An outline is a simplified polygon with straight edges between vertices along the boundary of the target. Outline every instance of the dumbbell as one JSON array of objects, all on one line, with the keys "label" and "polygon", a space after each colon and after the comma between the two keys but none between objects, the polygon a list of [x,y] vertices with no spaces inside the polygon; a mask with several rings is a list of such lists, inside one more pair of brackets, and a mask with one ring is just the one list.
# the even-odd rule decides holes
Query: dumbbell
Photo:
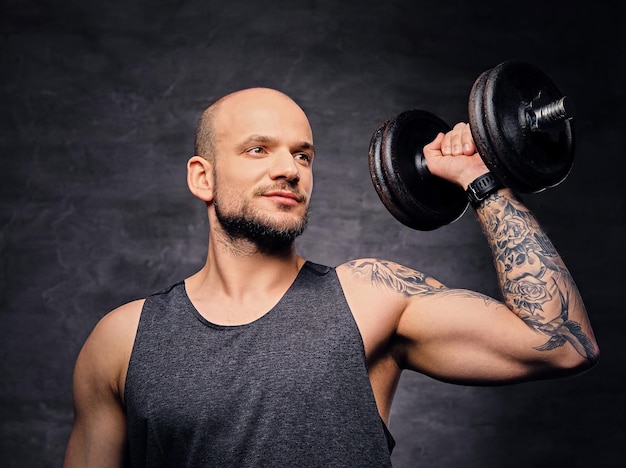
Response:
[{"label": "dumbbell", "polygon": [[[520,193],[536,193],[561,183],[570,172],[574,157],[573,105],[567,97],[562,95],[555,84],[545,73],[529,63],[509,60],[483,72],[475,81],[470,92],[468,107],[470,129],[478,152],[493,175],[506,186]],[[415,109],[405,111],[383,122],[372,135],[369,148],[369,170],[376,192],[386,208],[401,223],[411,228],[424,231],[433,230],[453,222],[463,215],[468,206],[467,196],[460,186],[433,175],[429,172],[423,153],[423,147],[434,139],[439,132],[446,133],[452,128],[444,121],[430,112]]]}]

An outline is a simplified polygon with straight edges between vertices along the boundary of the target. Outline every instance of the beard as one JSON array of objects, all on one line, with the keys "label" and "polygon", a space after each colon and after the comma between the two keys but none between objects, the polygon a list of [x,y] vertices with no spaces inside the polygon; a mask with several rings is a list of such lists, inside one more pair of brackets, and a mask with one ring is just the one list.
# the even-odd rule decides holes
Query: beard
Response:
[{"label": "beard", "polygon": [[[261,253],[272,254],[283,252],[291,248],[295,239],[303,233],[308,223],[309,217],[308,208],[302,217],[289,224],[285,223],[280,224],[250,207],[248,202],[244,202],[236,213],[228,213],[222,208],[218,191],[216,189],[215,198],[213,202],[216,217],[224,231],[231,241],[247,241],[253,243]],[[256,195],[261,195],[267,188],[257,190]]]}]

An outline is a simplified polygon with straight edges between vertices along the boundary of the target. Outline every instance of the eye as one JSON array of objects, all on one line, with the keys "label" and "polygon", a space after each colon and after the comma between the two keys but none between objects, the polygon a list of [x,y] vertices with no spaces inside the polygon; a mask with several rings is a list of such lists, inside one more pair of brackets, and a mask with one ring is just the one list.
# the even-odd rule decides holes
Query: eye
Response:
[{"label": "eye", "polygon": [[310,164],[312,160],[312,156],[306,153],[298,153],[294,155],[294,158],[298,160],[304,162],[302,163]]},{"label": "eye", "polygon": [[253,147],[247,150],[248,153],[257,154],[262,154],[264,151],[265,150],[261,147]]}]

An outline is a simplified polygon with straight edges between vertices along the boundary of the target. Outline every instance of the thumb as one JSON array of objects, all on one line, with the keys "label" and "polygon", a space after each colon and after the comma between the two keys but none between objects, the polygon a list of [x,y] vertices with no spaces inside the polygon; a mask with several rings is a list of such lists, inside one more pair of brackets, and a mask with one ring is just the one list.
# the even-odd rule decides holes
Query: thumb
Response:
[{"label": "thumb", "polygon": [[439,132],[433,141],[424,146],[424,151],[435,151],[440,152],[441,150],[441,144],[443,140],[444,136],[444,134],[440,132]]}]

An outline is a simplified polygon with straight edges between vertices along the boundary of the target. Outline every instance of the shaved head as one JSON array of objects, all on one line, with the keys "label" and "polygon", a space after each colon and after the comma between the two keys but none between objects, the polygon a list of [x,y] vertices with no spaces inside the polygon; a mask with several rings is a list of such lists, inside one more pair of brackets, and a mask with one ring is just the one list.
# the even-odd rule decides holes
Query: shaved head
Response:
[{"label": "shaved head", "polygon": [[196,155],[210,162],[207,174],[212,186],[209,214],[210,220],[230,244],[239,242],[250,243],[263,252],[277,252],[292,249],[293,241],[304,231],[308,218],[308,206],[313,184],[312,167],[315,151],[310,123],[302,108],[284,93],[268,88],[249,88],[229,94],[212,103],[203,113],[198,122],[195,144]]},{"label": "shaved head", "polygon": [[213,102],[202,114],[198,122],[195,138],[195,145],[194,150],[196,155],[200,156],[210,161],[214,161],[216,154],[216,141],[219,136],[219,123],[222,112],[245,112],[246,107],[252,107],[258,105],[272,106],[272,102],[281,101],[287,101],[298,107],[304,116],[304,111],[287,95],[279,91],[268,88],[250,88],[231,93]]}]

